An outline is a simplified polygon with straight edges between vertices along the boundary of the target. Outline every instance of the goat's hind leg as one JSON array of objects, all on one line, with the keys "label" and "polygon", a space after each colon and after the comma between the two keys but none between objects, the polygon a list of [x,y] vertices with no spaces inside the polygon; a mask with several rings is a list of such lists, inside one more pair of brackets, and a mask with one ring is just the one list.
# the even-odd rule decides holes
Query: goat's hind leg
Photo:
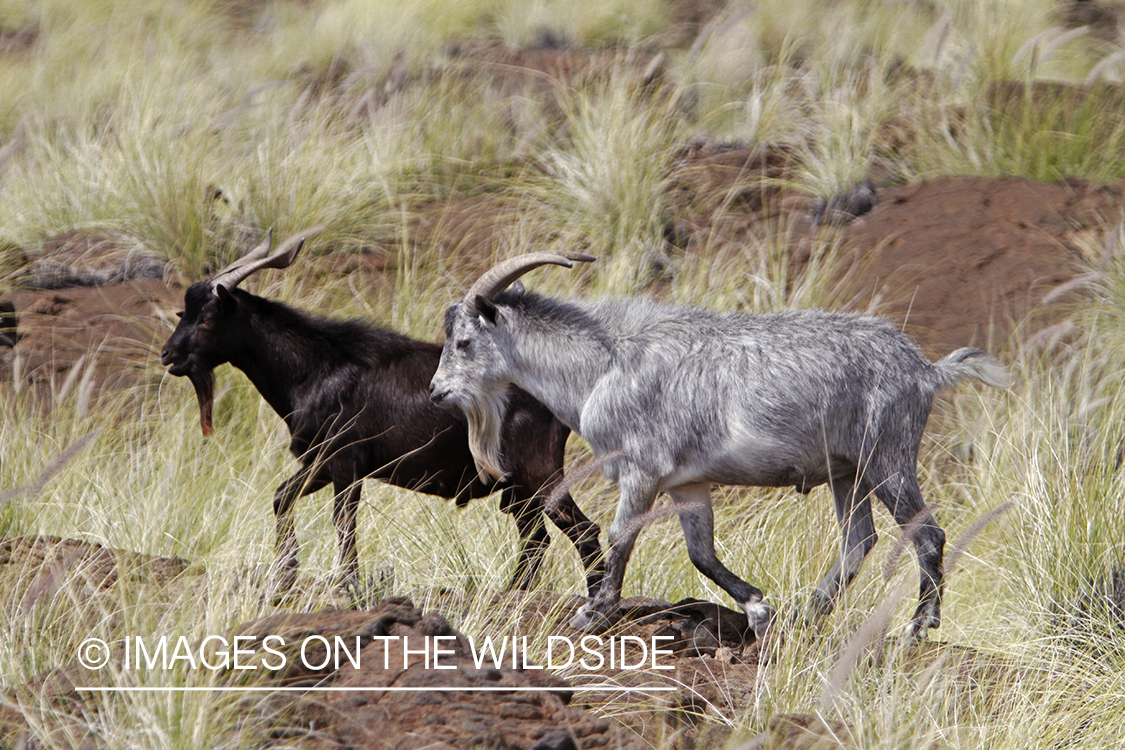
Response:
[{"label": "goat's hind leg", "polygon": [[857,483],[852,479],[835,480],[833,487],[836,514],[842,534],[841,548],[837,559],[824,579],[819,583],[810,603],[808,615],[809,620],[831,612],[840,593],[857,575],[865,558],[877,541],[869,495],[863,491],[871,489],[863,481],[858,484],[864,494],[857,494]]},{"label": "goat's hind leg", "polygon": [[542,493],[532,497],[521,497],[517,487],[504,490],[503,510],[513,514],[517,526],[520,542],[520,549],[515,572],[509,588],[524,590],[531,588],[537,577],[551,540],[543,520],[544,510],[552,522],[566,534],[578,552],[586,575],[587,595],[594,597],[604,577],[605,563],[598,540],[600,530],[579,508],[569,493],[564,494],[556,508],[544,509],[545,501]]},{"label": "goat's hind leg", "polygon": [[747,615],[748,622],[759,640],[764,637],[775,615],[774,608],[762,603],[763,595],[761,591],[732,573],[717,557],[714,547],[714,531],[713,508],[710,501],[710,484],[694,484],[667,491],[676,504],[685,538],[690,559],[696,568],[731,595]]},{"label": "goat's hind leg", "polygon": [[[563,493],[557,504],[549,504],[549,497],[563,481],[562,469],[569,430],[550,417],[545,407],[524,395],[519,398],[528,400],[529,414],[539,415],[539,419],[517,419],[510,422],[511,431],[504,434],[506,456],[512,466],[514,486],[504,491],[500,509],[514,515],[519,531],[521,543],[520,557],[512,587],[527,588],[534,582],[549,540],[541,518],[543,512],[570,540],[578,552],[585,571],[588,596],[594,596],[604,577],[605,563],[598,539],[601,530],[579,508],[568,491]],[[544,420],[549,420],[550,428],[542,430]]]},{"label": "goat's hind leg", "polygon": [[896,473],[875,488],[875,494],[888,509],[905,534],[909,534],[915,547],[920,571],[919,603],[912,619],[909,633],[912,639],[919,640],[924,637],[927,629],[940,627],[943,580],[942,568],[945,540],[945,534],[925,505],[913,466],[907,470]]},{"label": "goat's hind leg", "polygon": [[548,504],[547,514],[551,521],[566,534],[578,552],[585,572],[588,595],[593,598],[605,577],[605,559],[598,541],[600,532],[599,527],[585,515],[567,491],[554,508]]}]

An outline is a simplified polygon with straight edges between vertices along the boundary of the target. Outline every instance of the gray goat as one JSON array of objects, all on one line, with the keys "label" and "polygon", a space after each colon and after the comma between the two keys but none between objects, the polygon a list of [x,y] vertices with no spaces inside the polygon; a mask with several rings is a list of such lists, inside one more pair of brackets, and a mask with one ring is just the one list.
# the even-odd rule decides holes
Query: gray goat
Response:
[{"label": "gray goat", "polygon": [[793,486],[801,493],[826,482],[831,486],[844,541],[838,559],[816,589],[812,612],[829,613],[840,590],[853,579],[876,540],[870,497],[882,502],[915,544],[921,573],[920,600],[909,629],[915,639],[940,625],[944,533],[923,502],[916,471],[917,452],[935,392],[970,377],[999,388],[1007,385],[1007,371],[996,359],[977,349],[962,348],[931,364],[909,338],[886,321],[868,316],[812,310],[753,315],[658,304],[647,300],[561,301],[507,288],[521,275],[541,265],[595,260],[582,254],[531,253],[505,262],[485,273],[445,315],[446,342],[430,390],[433,402],[457,405],[467,414],[479,465],[501,476],[498,429],[509,383],[527,390],[606,459],[601,470],[622,492],[609,535],[607,574],[597,592],[570,623],[581,630],[602,630],[614,620],[628,560],[641,525],[635,521],[650,509],[658,493],[666,492],[677,506],[690,558],[696,568],[733,596],[760,637],[775,616],[760,591],[730,572],[715,555],[711,485]]}]

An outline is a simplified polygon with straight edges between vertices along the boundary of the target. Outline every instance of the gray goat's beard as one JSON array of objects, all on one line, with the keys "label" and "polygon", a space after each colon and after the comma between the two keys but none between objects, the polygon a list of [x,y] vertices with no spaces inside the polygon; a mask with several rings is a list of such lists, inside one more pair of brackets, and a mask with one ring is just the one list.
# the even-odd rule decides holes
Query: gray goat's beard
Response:
[{"label": "gray goat's beard", "polygon": [[490,476],[502,480],[507,478],[507,473],[503,467],[501,455],[501,437],[504,418],[507,407],[507,397],[503,394],[486,396],[474,396],[462,407],[467,417],[469,445],[480,480],[485,483],[490,483]]}]

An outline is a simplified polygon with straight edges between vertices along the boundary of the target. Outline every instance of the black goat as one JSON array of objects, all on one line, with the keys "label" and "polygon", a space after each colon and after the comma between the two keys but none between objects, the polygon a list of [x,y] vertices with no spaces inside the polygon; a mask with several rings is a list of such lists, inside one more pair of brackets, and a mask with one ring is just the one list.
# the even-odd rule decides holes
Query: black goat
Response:
[{"label": "black goat", "polygon": [[[278,487],[274,498],[279,568],[290,579],[297,568],[298,545],[290,512],[297,498],[332,484],[335,492],[334,515],[346,582],[358,578],[355,531],[362,478],[374,478],[402,487],[456,500],[458,506],[500,490],[500,510],[515,516],[521,546],[511,587],[527,588],[534,580],[550,539],[542,519],[547,495],[561,482],[565,443],[570,431],[526,392],[513,388],[503,423],[504,460],[510,475],[500,482],[477,470],[470,447],[466,419],[460,411],[438,408],[431,403],[428,390],[443,348],[358,322],[324,320],[236,288],[241,281],[261,268],[286,268],[296,257],[305,238],[292,239],[270,257],[271,231],[260,246],[206,282],[195,283],[186,292],[179,323],[162,350],[162,361],[172,375],[189,377],[196,391],[204,436],[212,431],[213,368],[227,362],[242,370],[287,425],[291,435],[290,451],[301,461],[301,469]],[[566,493],[546,514],[574,543],[585,567],[589,593],[596,591],[605,570],[598,542],[599,530]]]}]

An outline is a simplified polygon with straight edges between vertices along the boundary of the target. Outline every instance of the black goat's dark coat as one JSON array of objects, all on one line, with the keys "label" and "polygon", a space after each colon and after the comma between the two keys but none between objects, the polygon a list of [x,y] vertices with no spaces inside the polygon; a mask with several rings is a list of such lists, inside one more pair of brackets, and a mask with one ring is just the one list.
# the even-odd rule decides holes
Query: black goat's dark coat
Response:
[{"label": "black goat's dark coat", "polygon": [[[336,494],[334,512],[347,578],[356,577],[358,565],[354,549],[355,521],[361,478],[376,478],[395,485],[457,500],[459,505],[501,490],[501,510],[514,515],[522,543],[513,584],[525,587],[534,579],[549,540],[541,518],[545,497],[562,479],[563,455],[569,430],[525,392],[513,388],[503,429],[504,457],[509,476],[505,481],[486,484],[479,479],[468,443],[466,419],[459,410],[437,408],[429,400],[428,385],[440,361],[441,345],[422,342],[360,322],[324,320],[241,290],[198,282],[187,290],[180,323],[163,348],[162,360],[172,374],[188,376],[197,390],[204,433],[210,433],[213,369],[226,361],[243,371],[289,427],[292,451],[303,468],[277,489],[274,504],[278,522],[279,561],[287,568],[296,568],[297,546],[290,513],[296,498],[333,483]],[[576,545],[587,571],[591,589],[599,582],[601,568],[598,530],[567,494],[548,514]]]}]

